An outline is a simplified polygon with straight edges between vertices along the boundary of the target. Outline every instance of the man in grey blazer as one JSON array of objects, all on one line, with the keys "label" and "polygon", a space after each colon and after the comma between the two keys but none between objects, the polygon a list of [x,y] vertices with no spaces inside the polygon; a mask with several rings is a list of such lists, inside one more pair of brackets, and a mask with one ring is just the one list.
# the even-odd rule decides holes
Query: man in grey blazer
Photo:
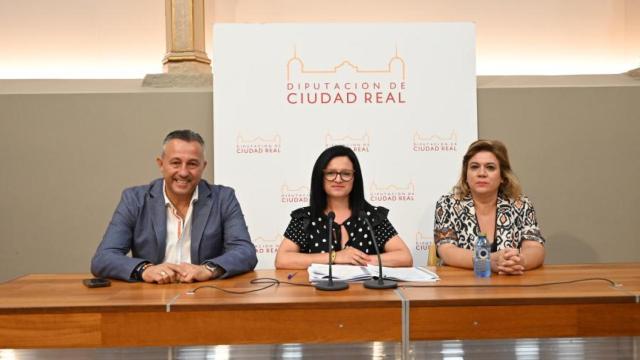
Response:
[{"label": "man in grey blazer", "polygon": [[204,141],[200,135],[190,130],[177,130],[168,134],[164,140],[162,154],[156,160],[164,178],[154,180],[148,185],[132,187],[124,190],[119,204],[91,263],[91,270],[94,276],[162,284],[177,282],[205,281],[219,277],[227,277],[251,271],[257,263],[256,251],[251,241],[242,211],[232,188],[210,184],[201,178],[207,163],[204,158]]}]

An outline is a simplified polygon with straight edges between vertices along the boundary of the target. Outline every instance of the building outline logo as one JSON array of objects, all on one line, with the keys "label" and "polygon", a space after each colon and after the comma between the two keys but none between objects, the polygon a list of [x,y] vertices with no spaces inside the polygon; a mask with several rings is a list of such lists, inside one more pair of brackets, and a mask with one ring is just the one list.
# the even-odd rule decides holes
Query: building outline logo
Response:
[{"label": "building outline logo", "polygon": [[407,68],[405,60],[398,53],[397,45],[395,50],[395,54],[388,59],[386,65],[378,68],[366,68],[347,58],[340,61],[336,64],[325,67],[308,68],[294,44],[293,54],[286,63],[285,76],[287,91],[285,97],[286,103],[293,105],[361,104],[406,104],[406,88]]},{"label": "building outline logo", "polygon": [[277,253],[278,248],[284,237],[282,234],[277,234],[273,237],[253,236],[252,241],[256,249],[256,253],[261,254],[273,254]]},{"label": "building outline logo", "polygon": [[415,200],[415,184],[412,179],[406,186],[400,186],[395,184],[391,184],[386,186],[379,186],[375,181],[370,184],[369,189],[369,197],[372,202],[377,202],[382,201],[393,202],[402,201],[402,202]]},{"label": "building outline logo", "polygon": [[280,153],[281,149],[281,136],[277,133],[270,138],[265,138],[261,136],[258,136],[246,139],[242,133],[238,133],[236,137],[236,153],[241,154],[267,154]]},{"label": "building outline logo", "polygon": [[415,152],[453,152],[457,151],[458,137],[457,131],[454,128],[448,136],[443,136],[439,134],[435,134],[428,136],[421,135],[419,131],[415,131],[413,136],[412,143],[413,144],[412,149]]},{"label": "building outline logo", "polygon": [[406,63],[404,59],[398,55],[398,50],[396,45],[395,54],[389,60],[386,68],[372,69],[362,69],[351,60],[345,59],[336,65],[324,69],[320,68],[316,69],[306,69],[304,61],[297,53],[297,46],[294,46],[293,56],[287,61],[286,79],[287,83],[291,81],[292,65],[297,62],[300,66],[299,73],[307,75],[326,75],[337,74],[341,68],[350,68],[354,73],[363,74],[390,74],[394,72],[393,67],[394,62],[398,62],[400,65],[400,77],[402,81],[406,81]]},{"label": "building outline logo", "polygon": [[350,148],[355,152],[369,152],[370,138],[369,133],[367,130],[361,138],[355,137],[350,135],[338,136],[333,136],[329,131],[325,135],[325,147],[328,148],[332,146],[338,145],[342,145],[346,146]]},{"label": "building outline logo", "polygon": [[281,202],[291,204],[298,204],[300,203],[305,204],[309,204],[310,192],[310,188],[304,185],[296,187],[291,187],[285,183],[280,187],[281,193]]},{"label": "building outline logo", "polygon": [[266,237],[258,236],[253,238],[254,243],[255,242],[270,243],[274,243],[279,244],[282,240],[284,237],[284,236],[280,234],[276,234],[273,238],[269,237],[268,238]]}]

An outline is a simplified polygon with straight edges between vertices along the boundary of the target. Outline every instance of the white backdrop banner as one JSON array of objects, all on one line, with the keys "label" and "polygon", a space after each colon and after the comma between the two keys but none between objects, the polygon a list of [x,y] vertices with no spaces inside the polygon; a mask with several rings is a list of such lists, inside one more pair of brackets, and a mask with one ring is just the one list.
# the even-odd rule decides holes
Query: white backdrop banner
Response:
[{"label": "white backdrop banner", "polygon": [[258,268],[273,268],[275,255],[293,210],[308,205],[312,167],[319,154],[328,147],[337,144],[347,145],[355,151],[361,163],[367,200],[373,204],[390,208],[390,220],[412,252],[415,266],[425,264],[429,245],[433,240],[433,212],[437,198],[451,189],[459,174],[462,157],[469,144],[477,138],[475,60],[475,28],[470,23],[405,23],[401,24],[221,24],[214,26],[213,60],[214,80],[214,176],[216,183],[234,187],[244,212],[259,259]]}]

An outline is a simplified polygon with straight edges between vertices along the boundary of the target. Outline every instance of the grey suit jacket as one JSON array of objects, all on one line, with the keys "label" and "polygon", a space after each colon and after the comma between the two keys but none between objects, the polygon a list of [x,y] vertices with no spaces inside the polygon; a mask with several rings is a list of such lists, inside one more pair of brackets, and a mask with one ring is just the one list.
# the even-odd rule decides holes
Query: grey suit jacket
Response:
[{"label": "grey suit jacket", "polygon": [[[156,179],[148,185],[134,187],[124,190],[120,201],[108,226],[102,241],[92,259],[91,270],[95,276],[129,280],[135,267],[145,260],[155,264],[162,263],[165,256],[167,222],[162,179]],[[191,260],[195,265],[209,261],[225,269],[224,278],[250,271],[257,265],[256,250],[250,238],[242,211],[232,188],[219,185],[212,185],[203,180],[198,184],[199,197],[193,205],[191,239]],[[132,257],[127,256],[130,250]]]}]

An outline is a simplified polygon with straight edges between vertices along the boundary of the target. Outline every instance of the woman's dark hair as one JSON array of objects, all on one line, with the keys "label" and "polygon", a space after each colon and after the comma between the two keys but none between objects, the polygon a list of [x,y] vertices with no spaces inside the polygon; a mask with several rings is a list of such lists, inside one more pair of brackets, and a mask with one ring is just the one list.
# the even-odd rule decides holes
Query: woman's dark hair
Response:
[{"label": "woman's dark hair", "polygon": [[327,195],[324,189],[324,175],[323,171],[331,160],[336,157],[344,156],[348,157],[353,165],[354,174],[352,190],[349,195],[349,204],[352,214],[358,214],[364,207],[366,203],[364,193],[363,178],[359,162],[353,150],[348,147],[340,145],[336,145],[328,148],[322,152],[316,161],[312,172],[310,196],[310,200],[311,214],[313,218],[321,216],[324,212],[327,206]]}]

